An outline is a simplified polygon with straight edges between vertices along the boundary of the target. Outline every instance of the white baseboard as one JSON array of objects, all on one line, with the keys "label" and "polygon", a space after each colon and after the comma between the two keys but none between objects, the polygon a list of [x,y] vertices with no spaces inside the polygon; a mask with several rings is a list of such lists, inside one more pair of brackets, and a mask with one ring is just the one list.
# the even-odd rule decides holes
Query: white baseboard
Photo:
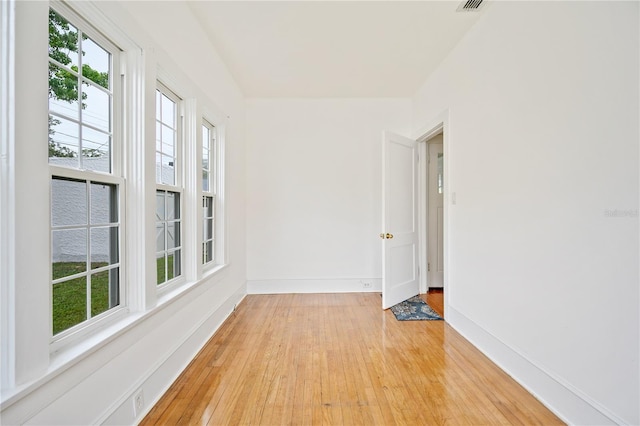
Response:
[{"label": "white baseboard", "polygon": [[251,280],[247,281],[247,294],[275,294],[298,293],[337,293],[360,292],[381,292],[381,278],[348,278],[350,279],[338,278],[333,279],[279,279]]},{"label": "white baseboard", "polygon": [[[237,292],[230,297],[214,312],[203,321],[187,332],[184,339],[176,344],[175,349],[149,369],[146,374],[117,401],[112,408],[102,415],[94,424],[111,425],[138,424],[161,398],[211,337],[229,316],[246,295],[245,288],[241,287]],[[142,411],[134,415],[133,406],[134,395],[140,390],[144,391],[144,407]]]},{"label": "white baseboard", "polygon": [[521,385],[562,420],[568,424],[583,425],[605,425],[628,424],[560,378],[549,372],[526,357],[504,343],[463,314],[448,305],[446,309],[448,323],[464,337]]}]

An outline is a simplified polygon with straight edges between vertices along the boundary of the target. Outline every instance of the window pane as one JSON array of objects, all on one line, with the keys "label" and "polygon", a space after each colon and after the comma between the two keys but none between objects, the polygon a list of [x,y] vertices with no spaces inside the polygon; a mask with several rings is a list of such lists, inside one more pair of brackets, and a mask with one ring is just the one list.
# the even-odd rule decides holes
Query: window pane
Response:
[{"label": "window pane", "polygon": [[99,224],[118,223],[117,193],[117,185],[98,183],[93,182],[90,186],[91,190],[91,224]]},{"label": "window pane", "polygon": [[161,224],[156,224],[156,250],[157,252],[161,252],[165,250],[165,224],[163,223],[159,223]]},{"label": "window pane", "polygon": [[205,236],[204,234],[205,240],[209,240],[213,238],[213,220],[211,219],[206,219],[204,222],[204,228]]},{"label": "window pane", "polygon": [[167,192],[167,220],[171,220],[180,219],[179,193]]},{"label": "window pane", "polygon": [[204,243],[204,260],[205,262],[209,262],[214,259],[213,258],[213,243],[212,241],[208,241]]},{"label": "window pane", "polygon": [[206,263],[213,260],[213,241],[212,241],[214,232],[213,211],[213,197],[205,196],[203,200],[203,262]]},{"label": "window pane", "polygon": [[211,217],[211,197],[209,197],[205,196],[204,198],[203,196],[203,218],[206,218]]},{"label": "window pane", "polygon": [[177,251],[167,254],[167,281],[173,279],[181,274],[180,261],[180,250],[175,250]]},{"label": "window pane", "polygon": [[115,268],[110,270],[104,271],[91,275],[91,315],[96,316],[118,305],[119,303],[119,268]]},{"label": "window pane", "polygon": [[83,168],[96,171],[109,172],[111,171],[110,157],[110,149],[111,139],[109,135],[83,126],[82,131],[83,146],[82,150],[83,160]]},{"label": "window pane", "polygon": [[49,111],[54,113],[63,115],[79,121],[78,86],[78,77],[73,73],[58,67],[50,62],[49,67]]},{"label": "window pane", "polygon": [[118,227],[102,227],[91,229],[91,239],[90,243],[91,247],[91,268],[94,269],[118,262]]},{"label": "window pane", "polygon": [[209,187],[209,173],[205,170],[202,171],[202,176],[203,182],[202,180],[203,186],[203,191],[204,191],[208,192],[210,188]]},{"label": "window pane", "polygon": [[163,253],[158,255],[157,256],[157,284],[162,284],[167,281],[166,280],[166,273],[165,254]]},{"label": "window pane", "polygon": [[86,182],[53,178],[51,182],[52,205],[51,218],[53,226],[82,225],[87,224],[87,209]]},{"label": "window pane", "polygon": [[203,222],[203,241],[206,241],[208,238],[209,233],[210,235],[209,227],[210,229],[210,220],[206,218],[205,218]]},{"label": "window pane", "polygon": [[208,196],[206,197],[205,198],[205,204],[206,212],[205,216],[208,217],[212,217],[213,215],[213,197]]},{"label": "window pane", "polygon": [[206,170],[209,170],[209,150],[205,148],[203,151],[202,168]]},{"label": "window pane", "polygon": [[175,177],[174,158],[169,156],[161,155],[161,177],[159,182],[164,184],[175,185]]},{"label": "window pane", "polygon": [[49,115],[48,143],[49,159],[50,164],[76,168],[79,166],[78,162],[79,140],[79,128],[78,124],[60,117],[53,115]]},{"label": "window pane", "polygon": [[162,147],[161,128],[161,123],[157,121],[156,122],[156,134],[155,132],[156,138],[156,149],[157,153],[162,151]]},{"label": "window pane", "polygon": [[202,141],[203,149],[208,149],[210,131],[208,127],[203,125],[202,128]]},{"label": "window pane", "polygon": [[162,149],[163,153],[173,156],[173,151],[175,144],[175,138],[176,134],[175,130],[162,124],[161,129],[161,138],[163,145]]},{"label": "window pane", "polygon": [[83,123],[88,124],[108,132],[110,128],[110,95],[90,84],[83,84],[83,98],[82,119]]},{"label": "window pane", "polygon": [[83,59],[83,76],[105,88],[109,88],[110,55],[110,54],[89,38],[84,38],[82,41]]},{"label": "window pane", "polygon": [[175,110],[176,106],[174,102],[162,93],[162,100],[161,98],[162,106],[162,110],[161,121],[165,124],[173,128],[177,127],[176,126],[175,119]]},{"label": "window pane", "polygon": [[156,155],[156,182],[159,183],[163,183],[163,179],[162,174],[163,170],[162,163],[162,156],[161,154],[157,152]]},{"label": "window pane", "polygon": [[60,15],[56,12],[50,9],[49,12],[49,56],[64,65],[70,67],[78,65],[77,55],[78,47],[78,30]]},{"label": "window pane", "polygon": [[86,305],[87,301],[86,277],[82,277],[53,285],[52,304],[53,333],[54,335],[86,320],[87,318],[87,309]]},{"label": "window pane", "polygon": [[57,279],[66,276],[85,271],[87,258],[87,229],[66,229],[64,230],[56,230],[52,231],[52,249],[53,279]]},{"label": "window pane", "polygon": [[160,221],[165,220],[166,216],[165,215],[165,192],[163,191],[157,191],[156,194],[156,220]]},{"label": "window pane", "polygon": [[168,222],[167,225],[167,248],[170,249],[175,248],[180,246],[180,222]]}]

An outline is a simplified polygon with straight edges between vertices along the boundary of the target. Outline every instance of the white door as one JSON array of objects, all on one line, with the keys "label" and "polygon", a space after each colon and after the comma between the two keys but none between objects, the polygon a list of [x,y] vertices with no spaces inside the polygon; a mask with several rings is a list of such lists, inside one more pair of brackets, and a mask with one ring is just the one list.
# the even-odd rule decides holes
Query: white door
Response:
[{"label": "white door", "polygon": [[439,138],[439,142],[429,142],[428,147],[429,158],[428,171],[428,193],[429,199],[428,230],[428,288],[443,288],[444,267],[443,256],[444,252],[443,247],[443,194],[444,190],[443,173],[443,153],[442,134],[433,139]]},{"label": "white door", "polygon": [[382,240],[382,308],[386,309],[419,293],[418,268],[418,227],[417,214],[418,210],[417,183],[418,170],[417,163],[417,142],[407,138],[386,131],[383,136],[383,211],[382,215],[383,227],[381,236]]}]

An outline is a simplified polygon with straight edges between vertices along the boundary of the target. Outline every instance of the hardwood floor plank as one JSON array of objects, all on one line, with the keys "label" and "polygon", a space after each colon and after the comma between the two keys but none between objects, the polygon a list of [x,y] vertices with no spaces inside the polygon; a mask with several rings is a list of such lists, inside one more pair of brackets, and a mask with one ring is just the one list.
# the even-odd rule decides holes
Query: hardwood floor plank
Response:
[{"label": "hardwood floor plank", "polygon": [[[434,425],[563,424],[560,420],[443,321],[397,321],[391,312],[381,310],[379,294],[371,293],[339,294],[249,295],[237,308],[140,424],[277,425],[343,424],[348,425]],[[442,314],[443,292],[423,296],[435,310]]]}]

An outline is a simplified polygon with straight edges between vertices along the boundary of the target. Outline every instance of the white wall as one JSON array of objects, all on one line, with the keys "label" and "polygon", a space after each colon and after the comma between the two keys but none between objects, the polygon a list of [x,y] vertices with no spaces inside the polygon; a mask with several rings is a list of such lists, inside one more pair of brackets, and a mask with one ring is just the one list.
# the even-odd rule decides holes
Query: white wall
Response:
[{"label": "white wall", "polygon": [[[2,182],[2,189],[15,187],[15,202],[12,206],[15,216],[15,242],[3,243],[3,250],[8,246],[18,255],[2,267],[11,268],[11,273],[2,275],[3,294],[12,294],[16,307],[15,312],[3,312],[3,319],[10,318],[11,324],[4,324],[3,351],[15,349],[16,358],[3,354],[3,370],[15,371],[15,377],[3,378],[1,415],[2,424],[134,424],[162,394],[246,293],[244,99],[236,84],[198,26],[188,7],[181,2],[79,2],[75,4],[106,35],[135,44],[144,50],[145,75],[153,77],[145,93],[153,95],[145,103],[152,106],[156,72],[169,81],[164,81],[186,99],[197,99],[197,108],[224,123],[226,138],[226,186],[228,267],[213,275],[206,275],[188,283],[190,288],[172,298],[155,296],[154,273],[140,274],[144,282],[131,283],[131,289],[150,288],[154,296],[138,304],[130,293],[131,312],[120,322],[97,332],[81,344],[50,353],[50,297],[48,291],[50,254],[48,204],[50,182],[46,154],[47,126],[47,56],[23,52],[47,52],[47,2],[19,2],[15,4],[16,36],[15,41],[16,61],[15,143],[11,143],[11,164],[16,168],[8,170],[12,183]],[[151,145],[138,142],[144,154],[139,160],[150,160],[139,176],[129,176],[127,190],[142,191],[138,204],[129,206],[131,217],[127,217],[127,234],[140,235],[141,256],[150,260],[153,271],[155,189],[153,152],[153,136],[151,132]],[[144,410],[134,417],[132,396],[138,389],[144,391]],[[127,58],[140,58],[140,49],[131,49]],[[140,207],[151,214],[142,217],[135,209]],[[128,246],[125,255],[129,256],[139,248]],[[168,31],[171,25],[190,31]],[[140,269],[141,265],[128,264],[128,269]],[[141,137],[128,132],[127,137]],[[127,74],[128,82],[136,77]],[[126,275],[136,280],[138,275]],[[153,122],[147,132],[153,131]]]},{"label": "white wall", "polygon": [[446,193],[449,198],[455,191],[457,204],[448,206],[449,305],[447,309],[449,322],[564,418],[574,424],[639,423],[639,237],[638,214],[639,184],[639,2],[495,2],[414,97],[414,129],[416,136],[447,108],[449,113]]},{"label": "white wall", "polygon": [[[245,277],[251,292],[363,290],[362,280],[380,288],[380,141],[382,129],[415,135],[448,108],[448,195],[456,191],[457,204],[449,207],[448,321],[568,421],[579,424],[639,423],[638,198],[638,2],[491,3],[478,23],[413,98],[413,126],[409,99],[366,99],[252,100],[248,102],[245,146],[245,102],[230,74],[212,50],[186,6],[179,2],[99,2],[109,21],[156,58],[164,73],[174,76],[185,97],[205,97],[216,113],[227,116],[227,194],[230,267],[155,311],[143,313],[116,337],[70,361],[48,353],[47,296],[37,289],[48,280],[48,271],[30,266],[49,262],[47,211],[36,204],[48,196],[47,154],[36,155],[46,136],[46,114],[46,59],[38,55],[17,55],[16,161],[37,163],[35,170],[15,169],[15,252],[30,254],[15,258],[16,305],[31,307],[15,312],[16,348],[24,356],[15,361],[18,387],[1,391],[14,395],[1,408],[2,423],[134,424],[132,393],[142,388],[146,407],[151,406],[245,293]],[[46,51],[46,2],[18,2],[18,52]],[[169,31],[173,25],[191,31]]]},{"label": "white wall", "polygon": [[[291,100],[254,99],[247,101],[247,233],[248,291],[257,293],[280,292],[323,292],[358,291],[379,289],[381,273],[379,233],[381,224],[381,132],[386,129],[406,134],[410,131],[411,104],[409,99],[319,99]],[[370,282],[372,287],[364,288],[362,281]]]}]

